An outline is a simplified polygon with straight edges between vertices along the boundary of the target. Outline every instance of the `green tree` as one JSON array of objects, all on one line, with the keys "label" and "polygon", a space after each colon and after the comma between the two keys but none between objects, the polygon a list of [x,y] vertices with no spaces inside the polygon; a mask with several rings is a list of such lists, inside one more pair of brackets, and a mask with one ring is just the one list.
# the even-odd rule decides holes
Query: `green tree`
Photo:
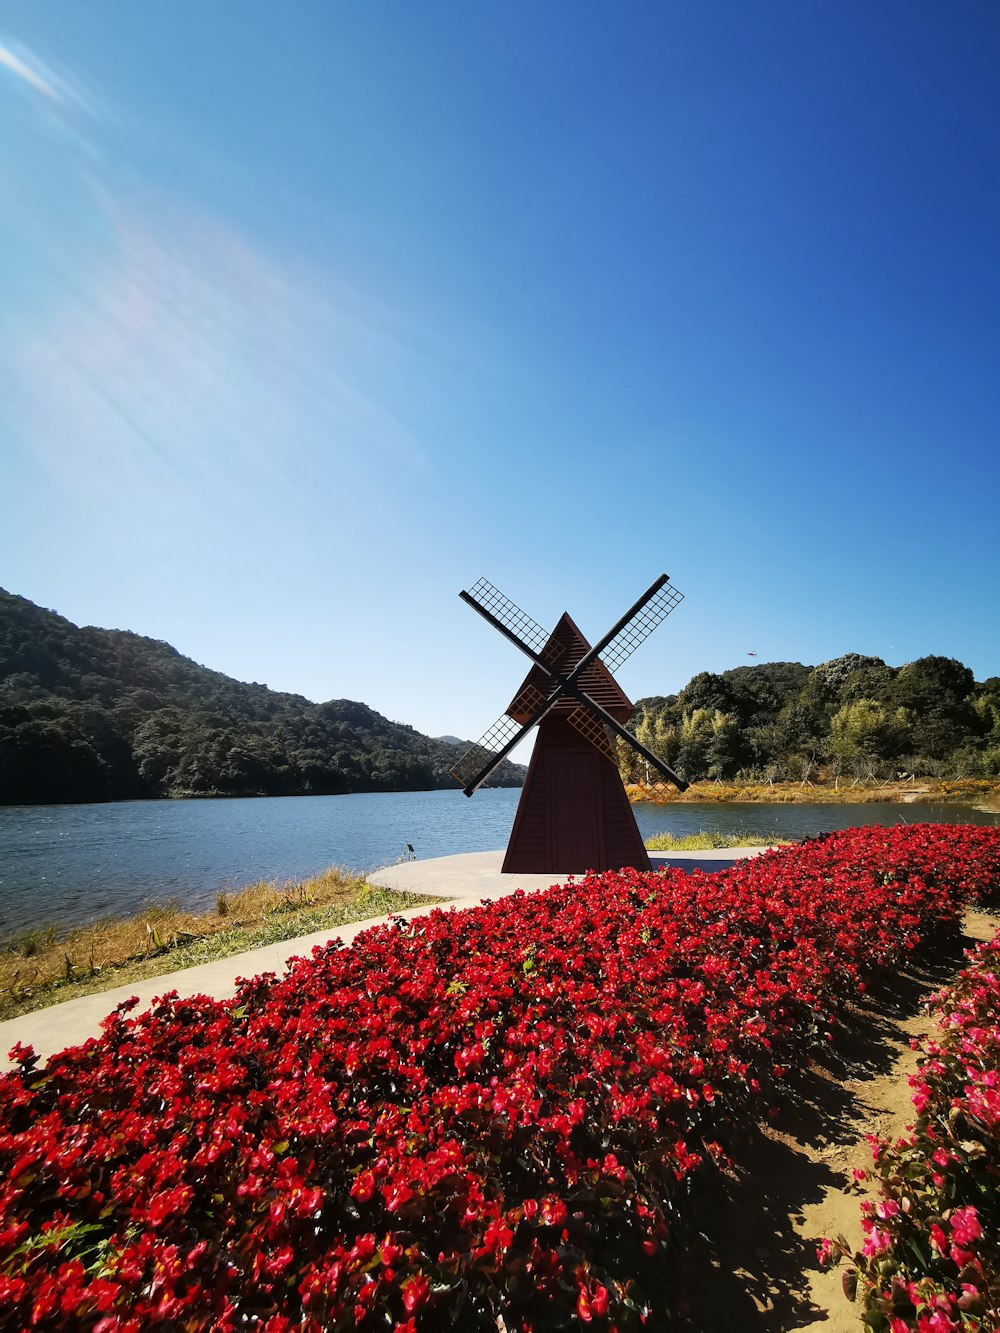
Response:
[{"label": "green tree", "polygon": [[877,700],[862,699],[845,705],[832,717],[829,745],[830,753],[836,756],[844,765],[849,766],[861,761],[877,761],[898,754],[900,738],[903,733],[899,718]]},{"label": "green tree", "polygon": [[891,699],[896,707],[904,709],[908,731],[907,744],[914,753],[932,760],[942,761],[969,737],[979,731],[979,719],[973,707],[974,678],[971,671],[957,660],[936,656],[928,656],[900,668],[893,684]]},{"label": "green tree", "polygon": [[677,709],[682,713],[691,714],[700,709],[717,710],[721,712],[734,712],[736,705],[736,694],[731,684],[723,675],[707,672],[702,672],[695,675],[682,690],[677,698]]},{"label": "green tree", "polygon": [[846,704],[868,698],[888,703],[887,693],[894,674],[881,658],[849,653],[838,658],[822,663],[813,669],[803,687],[800,698],[801,705],[817,719],[825,715],[830,717]]},{"label": "green tree", "polygon": [[726,779],[733,777],[746,762],[749,751],[744,735],[734,714],[714,710],[712,718],[712,735],[706,751],[707,776],[711,778]]},{"label": "green tree", "polygon": [[710,765],[710,749],[715,736],[713,721],[717,711],[709,708],[699,708],[683,713],[678,731],[676,757],[673,765],[679,773],[689,781],[696,781],[707,776]]}]

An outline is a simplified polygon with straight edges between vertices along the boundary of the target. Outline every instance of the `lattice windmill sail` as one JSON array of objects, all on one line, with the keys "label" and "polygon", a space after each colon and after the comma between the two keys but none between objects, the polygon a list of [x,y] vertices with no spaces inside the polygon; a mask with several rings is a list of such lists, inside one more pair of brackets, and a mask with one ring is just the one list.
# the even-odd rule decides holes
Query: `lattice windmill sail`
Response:
[{"label": "lattice windmill sail", "polygon": [[539,733],[518,807],[503,870],[520,873],[567,873],[632,865],[648,869],[649,862],[615,762],[614,738],[622,738],[667,780],[682,790],[688,785],[667,765],[639,742],[624,726],[634,709],[612,674],[683,599],[663,574],[593,647],[566,613],[550,633],[484,579],[459,596],[532,660],[533,666],[506,711],[461,758],[451,771],[469,797],[536,724]]}]

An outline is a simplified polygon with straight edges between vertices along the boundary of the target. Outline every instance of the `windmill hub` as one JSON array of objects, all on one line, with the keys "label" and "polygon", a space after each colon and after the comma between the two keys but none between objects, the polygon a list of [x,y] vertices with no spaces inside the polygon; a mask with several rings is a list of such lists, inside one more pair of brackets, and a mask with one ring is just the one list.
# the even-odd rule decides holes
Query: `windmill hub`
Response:
[{"label": "windmill hub", "polygon": [[630,866],[651,868],[615,759],[615,739],[624,740],[669,781],[682,790],[688,785],[625,728],[634,707],[613,677],[619,666],[683,598],[663,574],[593,647],[566,613],[550,634],[484,579],[459,596],[532,660],[532,666],[505,713],[459,760],[452,772],[470,797],[505,757],[537,725],[538,733],[502,870],[508,873],[577,873]]}]

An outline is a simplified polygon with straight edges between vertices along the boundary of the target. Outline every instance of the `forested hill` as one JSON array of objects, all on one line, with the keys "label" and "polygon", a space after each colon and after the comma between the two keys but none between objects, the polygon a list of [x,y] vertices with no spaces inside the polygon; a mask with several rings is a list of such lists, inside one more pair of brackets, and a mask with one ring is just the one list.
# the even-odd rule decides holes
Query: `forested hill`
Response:
[{"label": "forested hill", "polygon": [[[315,705],[306,698],[239,681],[194,663],[166,643],[123,631],[79,627],[23,598],[0,590],[0,804],[67,802],[173,796],[333,794],[349,792],[456,788],[448,770],[466,746],[425,736],[410,727],[392,722],[362,703],[341,699]],[[520,785],[524,769],[506,762],[493,777],[493,785]]]},{"label": "forested hill", "polygon": [[[812,668],[793,662],[767,663],[696,675],[677,695],[640,699],[631,723],[639,739],[689,781],[706,779],[789,780],[846,774],[861,778],[892,777],[901,771],[937,777],[993,777],[1000,773],[1000,677],[976,683],[972,671],[955,659],[932,655],[895,668],[879,658],[850,653]],[[628,747],[619,746],[619,761],[625,780],[645,778],[642,764]]]}]

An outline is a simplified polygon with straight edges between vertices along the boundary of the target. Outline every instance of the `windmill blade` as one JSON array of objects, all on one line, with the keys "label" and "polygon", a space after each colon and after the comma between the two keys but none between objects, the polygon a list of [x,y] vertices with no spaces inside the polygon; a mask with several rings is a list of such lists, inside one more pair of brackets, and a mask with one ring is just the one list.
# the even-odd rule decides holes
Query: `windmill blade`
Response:
[{"label": "windmill blade", "polygon": [[583,676],[590,664],[603,653],[616,638],[625,631],[630,624],[669,582],[669,576],[663,573],[654,582],[597,643],[591,647],[569,673],[564,683],[571,692],[575,692],[574,682]]},{"label": "windmill blade", "polygon": [[470,590],[462,592],[458,595],[530,656],[537,658],[542,653],[549,638],[549,632],[524,612],[515,603],[482,577]]},{"label": "windmill blade", "polygon": [[471,796],[506,756],[548,710],[553,705],[536,689],[528,685],[518,696],[516,703],[531,714],[529,721],[523,726],[507,713],[503,714],[478,741],[464,753],[450,771],[453,777],[461,784],[466,795]]},{"label": "windmill blade", "polygon": [[483,779],[480,775],[475,785],[471,783],[471,779],[491,769],[492,761],[500,762],[505,748],[522,728],[514,719],[504,713],[479,740],[465,751],[449,772],[464,787],[470,785],[479,786]]},{"label": "windmill blade", "polygon": [[684,792],[690,784],[678,775],[670,766],[660,759],[638,741],[636,737],[622,727],[616,725],[612,728],[624,740],[647,762],[653,767],[664,777],[675,785],[679,791]]},{"label": "windmill blade", "polygon": [[597,717],[582,703],[566,718],[567,722],[575,728],[582,737],[591,743],[600,754],[614,763],[616,758],[608,730],[603,720]]},{"label": "windmill blade", "polygon": [[614,673],[620,666],[683,600],[683,595],[668,582],[664,582],[648,601],[641,605],[600,654],[601,660],[610,672]]},{"label": "windmill blade", "polygon": [[[650,751],[606,710],[582,690],[577,687],[571,691],[578,698],[582,710],[590,715],[590,729],[592,735],[596,726],[602,726],[605,730],[619,737],[625,741],[666,779],[671,782],[681,791],[686,790],[689,784],[669,767],[666,763]],[[592,739],[582,727],[573,723],[581,733]],[[596,740],[591,740],[597,749],[601,748]]]}]

